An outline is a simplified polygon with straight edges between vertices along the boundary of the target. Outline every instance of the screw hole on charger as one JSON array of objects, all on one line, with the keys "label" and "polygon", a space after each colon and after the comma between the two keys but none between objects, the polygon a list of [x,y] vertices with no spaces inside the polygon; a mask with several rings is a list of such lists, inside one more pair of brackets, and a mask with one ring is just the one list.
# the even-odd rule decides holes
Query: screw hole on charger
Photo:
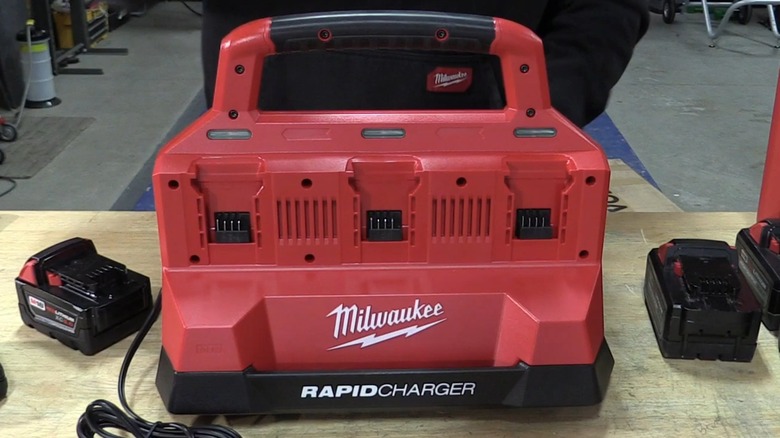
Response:
[{"label": "screw hole on charger", "polygon": [[200,262],[200,257],[197,255],[191,255],[190,258],[190,262],[194,264],[196,264]]},{"label": "screw hole on charger", "polygon": [[312,180],[311,180],[307,178],[301,181],[301,186],[305,188],[310,188],[313,184]]},{"label": "screw hole on charger", "polygon": [[592,176],[588,176],[585,181],[586,184],[591,186],[595,184],[596,182],[596,177]]},{"label": "screw hole on charger", "polygon": [[581,259],[585,259],[588,258],[589,254],[590,253],[586,250],[583,250],[579,252],[579,256]]},{"label": "screw hole on charger", "polygon": [[326,29],[321,29],[318,33],[318,38],[323,42],[327,42],[331,40],[332,38],[332,34],[330,30]]},{"label": "screw hole on charger", "polygon": [[313,263],[315,260],[315,256],[312,254],[306,254],[304,258],[304,260],[308,263]]},{"label": "screw hole on charger", "polygon": [[462,187],[466,185],[467,183],[467,179],[464,177],[459,177],[458,179],[457,177],[456,184],[460,187]]},{"label": "screw hole on charger", "polygon": [[176,180],[170,180],[168,183],[168,187],[173,190],[175,190],[179,188],[179,182]]}]

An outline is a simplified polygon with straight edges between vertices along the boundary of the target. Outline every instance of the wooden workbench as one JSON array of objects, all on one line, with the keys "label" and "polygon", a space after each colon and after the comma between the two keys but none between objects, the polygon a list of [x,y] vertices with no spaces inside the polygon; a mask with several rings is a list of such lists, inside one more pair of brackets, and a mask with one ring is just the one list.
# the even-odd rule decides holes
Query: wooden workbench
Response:
[{"label": "wooden workbench", "polygon": [[[606,400],[600,406],[541,410],[481,410],[462,412],[415,412],[366,415],[217,418],[217,423],[228,421],[245,437],[286,436],[306,437],[389,436],[422,437],[443,435],[491,437],[525,435],[591,436],[616,435],[689,436],[780,436],[780,414],[776,413],[780,395],[780,360],[777,339],[762,327],[759,348],[752,363],[736,363],[666,360],[660,356],[641,296],[646,254],[651,248],[676,237],[714,238],[733,242],[738,229],[751,224],[755,216],[745,213],[619,213],[610,214],[604,261],[604,275],[606,335],[616,361]],[[100,252],[150,276],[155,291],[160,285],[159,254],[155,218],[151,213],[34,212],[0,212],[0,360],[10,381],[9,397],[0,403],[0,437],[74,437],[76,420],[89,402],[101,398],[116,401],[116,378],[129,338],[94,357],[83,356],[21,324],[13,280],[28,257],[51,244],[77,235],[94,240]],[[151,420],[171,420],[157,394],[154,382],[159,346],[159,321],[138,352],[128,379],[129,403],[139,414]],[[181,416],[174,419],[190,424],[195,417]]]}]

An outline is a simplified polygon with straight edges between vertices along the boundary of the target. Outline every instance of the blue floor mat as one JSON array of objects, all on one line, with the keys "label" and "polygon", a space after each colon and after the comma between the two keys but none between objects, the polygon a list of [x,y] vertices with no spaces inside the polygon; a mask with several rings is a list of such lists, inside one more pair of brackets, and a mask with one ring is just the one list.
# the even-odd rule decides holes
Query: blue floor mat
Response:
[{"label": "blue floor mat", "polygon": [[619,159],[621,160],[652,185],[657,188],[658,186],[631,147],[608,115],[604,113],[584,128],[584,130],[601,145],[609,159]]}]

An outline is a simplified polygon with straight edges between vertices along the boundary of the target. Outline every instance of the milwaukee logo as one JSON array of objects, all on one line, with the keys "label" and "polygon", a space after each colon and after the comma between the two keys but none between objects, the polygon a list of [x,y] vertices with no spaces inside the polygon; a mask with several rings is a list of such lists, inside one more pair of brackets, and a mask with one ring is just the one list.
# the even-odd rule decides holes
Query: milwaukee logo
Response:
[{"label": "milwaukee logo", "polygon": [[[359,345],[364,348],[402,336],[408,338],[443,322],[447,318],[439,318],[445,313],[442,304],[423,304],[417,298],[410,307],[375,312],[370,305],[363,308],[356,305],[346,306],[342,304],[331,311],[326,317],[335,317],[333,337],[337,339],[351,335],[371,332],[366,336],[331,347],[329,350],[334,350]],[[377,331],[385,327],[394,327],[401,325],[406,326],[390,332],[378,335]],[[419,320],[417,324],[407,325]]]},{"label": "milwaukee logo", "polygon": [[468,80],[469,75],[466,72],[460,71],[454,74],[438,73],[434,74],[434,83],[436,88],[451,86]]},{"label": "milwaukee logo", "polygon": [[460,93],[465,92],[471,87],[473,76],[471,67],[437,67],[427,75],[427,83],[426,88],[428,92],[443,93]]}]

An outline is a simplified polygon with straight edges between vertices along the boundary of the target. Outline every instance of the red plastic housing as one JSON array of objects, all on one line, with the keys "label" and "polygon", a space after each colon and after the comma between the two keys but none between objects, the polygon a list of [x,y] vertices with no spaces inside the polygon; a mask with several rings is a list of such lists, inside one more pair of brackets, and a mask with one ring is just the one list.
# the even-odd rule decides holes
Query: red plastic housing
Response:
[{"label": "red plastic housing", "polygon": [[776,90],[776,94],[773,111],[773,117],[770,129],[759,202],[757,214],[757,222],[772,219],[780,218],[780,109],[780,76],[779,74]]},{"label": "red plastic housing", "polygon": [[[164,147],[157,160],[153,180],[162,252],[163,280],[162,343],[176,372],[261,370],[266,371],[488,367],[593,363],[604,339],[601,261],[610,173],[606,157],[596,143],[551,107],[541,41],[525,27],[497,18],[491,52],[501,59],[508,106],[499,110],[347,112],[260,112],[257,101],[264,57],[274,53],[270,18],[239,27],[223,42],[214,107]],[[401,240],[369,241],[366,236],[368,211],[401,211]],[[552,238],[521,239],[516,236],[517,213],[522,209],[549,209]],[[217,243],[215,214],[221,212],[248,212],[249,242]],[[364,129],[393,130],[404,135],[373,139]]]}]

